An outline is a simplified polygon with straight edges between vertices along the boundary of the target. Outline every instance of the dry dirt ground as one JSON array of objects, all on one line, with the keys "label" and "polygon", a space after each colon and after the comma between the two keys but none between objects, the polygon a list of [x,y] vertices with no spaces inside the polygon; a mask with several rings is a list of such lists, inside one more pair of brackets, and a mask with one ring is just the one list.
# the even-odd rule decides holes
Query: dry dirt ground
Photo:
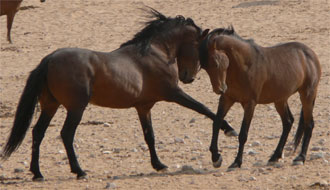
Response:
[{"label": "dry dirt ground", "polygon": [[[143,28],[144,12],[139,9],[146,5],[154,8],[169,16],[182,15],[193,18],[197,24],[204,28],[228,27],[231,23],[243,38],[253,38],[261,46],[269,46],[288,41],[300,41],[312,48],[318,54],[322,67],[322,75],[314,112],[315,126],[305,165],[291,166],[292,161],[296,154],[290,154],[290,145],[286,146],[284,157],[276,167],[267,166],[266,162],[276,146],[282,131],[281,121],[272,104],[257,106],[251,126],[246,146],[242,168],[231,172],[225,171],[235,158],[238,144],[237,138],[227,138],[221,132],[219,144],[224,161],[220,169],[214,169],[211,162],[211,156],[208,150],[211,137],[211,121],[203,116],[172,103],[160,102],[152,110],[154,128],[158,153],[162,162],[169,166],[169,171],[162,173],[155,172],[151,167],[149,153],[146,147],[135,109],[116,110],[88,105],[75,137],[75,147],[81,165],[88,173],[88,179],[78,181],[70,171],[64,147],[59,137],[65,116],[65,110],[61,107],[52,121],[41,146],[40,166],[45,178],[45,182],[32,182],[29,167],[31,148],[31,128],[20,148],[5,162],[0,163],[0,189],[159,189],[329,189],[330,177],[330,134],[329,130],[330,114],[329,102],[330,98],[330,38],[329,34],[330,24],[330,0],[309,0],[250,1],[236,0],[221,1],[217,0],[131,0],[48,0],[42,4],[37,0],[25,0],[22,4],[23,9],[16,16],[12,32],[13,45],[6,42],[6,18],[1,16],[0,87],[1,96],[0,103],[0,147],[3,147],[11,129],[17,104],[29,72],[36,67],[44,56],[61,47],[78,47],[101,51],[112,51]],[[198,75],[198,80],[188,85],[179,84],[187,93],[207,106],[215,112],[219,97],[213,93],[208,77],[202,70]],[[287,142],[292,141],[296,130],[301,106],[298,95],[294,95],[288,100],[296,120]],[[238,132],[242,118],[242,108],[236,103],[226,118]],[[31,121],[35,123],[39,113]],[[104,123],[110,124],[107,128]]]}]

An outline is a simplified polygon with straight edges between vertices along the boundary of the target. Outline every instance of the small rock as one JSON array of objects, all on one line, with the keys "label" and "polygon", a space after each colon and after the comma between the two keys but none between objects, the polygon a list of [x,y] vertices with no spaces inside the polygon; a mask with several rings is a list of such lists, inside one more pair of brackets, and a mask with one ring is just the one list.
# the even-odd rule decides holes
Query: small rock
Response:
[{"label": "small rock", "polygon": [[188,165],[183,165],[181,169],[181,171],[185,172],[189,172],[192,171],[193,173],[194,170],[192,166]]},{"label": "small rock", "polygon": [[113,153],[120,153],[120,149],[118,148],[114,148],[113,151]]},{"label": "small rock", "polygon": [[311,187],[327,187],[329,184],[326,182],[328,181],[322,180],[321,181],[313,183],[313,184],[309,186]]},{"label": "small rock", "polygon": [[183,143],[184,145],[184,142],[185,144],[184,139],[176,137],[174,140],[175,143]]},{"label": "small rock", "polygon": [[116,180],[121,178],[118,176],[114,176],[113,179]]},{"label": "small rock", "polygon": [[312,153],[310,156],[310,160],[321,159],[319,158],[324,158],[324,153],[323,152],[319,152],[317,153]]},{"label": "small rock", "polygon": [[0,176],[0,180],[5,180],[6,178],[7,177],[3,174],[1,175]]},{"label": "small rock", "polygon": [[140,147],[143,151],[147,151],[148,150],[148,146],[145,144],[141,144]]},{"label": "small rock", "polygon": [[20,168],[15,168],[14,171],[14,173],[20,173],[24,172],[24,170]]},{"label": "small rock", "polygon": [[251,149],[248,150],[248,155],[256,155],[257,153],[255,150]]},{"label": "small rock", "polygon": [[184,135],[184,139],[189,139],[189,136],[188,135]]},{"label": "small rock", "polygon": [[109,183],[109,181],[106,185],[105,189],[115,189],[116,188],[116,184],[114,183]]},{"label": "small rock", "polygon": [[133,152],[137,152],[137,150],[138,149],[134,148],[130,151]]},{"label": "small rock", "polygon": [[249,178],[250,181],[256,181],[256,178],[252,176],[252,177]]},{"label": "small rock", "polygon": [[218,177],[220,177],[224,175],[224,173],[222,172],[218,173],[213,174],[213,176]]},{"label": "small rock", "polygon": [[190,125],[191,123],[195,123],[196,120],[193,118],[189,121]]},{"label": "small rock", "polygon": [[101,153],[106,154],[111,154],[111,151],[104,151]]},{"label": "small rock", "polygon": [[311,150],[314,151],[319,151],[323,148],[319,147],[315,146],[316,147],[312,147]]},{"label": "small rock", "polygon": [[60,154],[64,154],[64,150],[60,150],[58,151]]},{"label": "small rock", "polygon": [[258,141],[254,141],[252,144],[253,147],[260,146],[262,144]]},{"label": "small rock", "polygon": [[108,123],[104,123],[103,126],[105,127],[109,127],[112,126]]},{"label": "small rock", "polygon": [[253,164],[253,166],[258,167],[263,166],[264,165],[263,161],[259,160],[257,161]]},{"label": "small rock", "polygon": [[320,139],[318,142],[318,144],[323,145],[325,144],[326,140],[324,139]]}]

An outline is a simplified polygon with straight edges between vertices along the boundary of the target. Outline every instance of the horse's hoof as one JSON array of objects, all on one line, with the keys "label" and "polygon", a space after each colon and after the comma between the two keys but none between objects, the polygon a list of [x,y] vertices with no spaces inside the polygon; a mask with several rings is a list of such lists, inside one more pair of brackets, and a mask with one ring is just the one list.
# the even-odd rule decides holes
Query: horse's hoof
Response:
[{"label": "horse's hoof", "polygon": [[232,164],[231,164],[227,170],[227,172],[230,172],[235,170],[241,167],[235,162]]},{"label": "horse's hoof", "polygon": [[43,177],[33,177],[32,181],[33,180],[35,182],[41,182],[45,181]]},{"label": "horse's hoof", "polygon": [[231,172],[236,170],[238,168],[234,168],[228,167],[227,172]]},{"label": "horse's hoof", "polygon": [[229,130],[231,131],[226,131],[225,134],[225,136],[230,137],[237,137],[238,135],[238,133],[234,130]]},{"label": "horse's hoof", "polygon": [[213,162],[213,167],[215,168],[219,168],[221,166],[222,162],[222,157],[220,156],[218,160],[215,162]]},{"label": "horse's hoof", "polygon": [[163,173],[168,172],[169,171],[168,167],[165,167],[165,168],[158,170],[158,172]]},{"label": "horse's hoof", "polygon": [[84,172],[81,173],[77,175],[77,179],[80,180],[88,179],[87,174]]},{"label": "horse's hoof", "polygon": [[303,165],[305,163],[302,161],[296,161],[294,160],[292,164],[294,166],[299,165]]},{"label": "horse's hoof", "polygon": [[279,162],[276,161],[268,161],[267,166],[274,166]]}]

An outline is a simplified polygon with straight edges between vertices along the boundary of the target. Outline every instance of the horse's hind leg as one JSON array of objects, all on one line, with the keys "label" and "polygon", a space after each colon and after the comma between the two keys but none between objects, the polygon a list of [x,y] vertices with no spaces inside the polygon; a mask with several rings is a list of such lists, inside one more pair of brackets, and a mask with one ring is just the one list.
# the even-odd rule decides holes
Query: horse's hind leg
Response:
[{"label": "horse's hind leg", "polygon": [[40,145],[47,129],[52,118],[56,112],[59,105],[59,104],[56,100],[49,96],[42,96],[40,100],[41,108],[42,110],[39,118],[37,122],[32,131],[33,138],[32,149],[32,157],[30,166],[30,170],[33,174],[33,180],[36,181],[42,181],[43,177],[40,171],[39,162],[39,155]]},{"label": "horse's hind leg", "polygon": [[275,105],[276,109],[280,116],[282,121],[283,129],[282,134],[276,149],[274,153],[271,157],[268,162],[270,164],[277,162],[282,156],[283,149],[287,140],[288,136],[289,133],[292,127],[292,125],[294,121],[294,119],[287,103],[287,101],[283,101],[285,102],[276,102]]},{"label": "horse's hind leg", "polygon": [[314,126],[313,114],[312,116],[313,111],[316,93],[311,96],[308,96],[303,93],[301,93],[300,97],[302,104],[303,123],[297,128],[302,127],[304,128],[300,130],[302,131],[303,129],[303,138],[301,151],[299,155],[294,159],[293,164],[295,165],[304,163],[306,159],[306,155],[309,144]]},{"label": "horse's hind leg", "polygon": [[76,157],[75,152],[73,146],[73,142],[76,129],[81,120],[85,106],[79,109],[69,110],[68,110],[66,119],[62,130],[61,131],[61,136],[66,150],[70,165],[71,171],[73,173],[77,174],[77,179],[81,179],[85,177],[87,174],[81,169]]},{"label": "horse's hind leg", "polygon": [[167,168],[167,166],[161,163],[157,155],[155,148],[155,143],[153,130],[152,126],[151,115],[150,110],[154,104],[152,103],[151,105],[138,107],[136,108],[138,113],[139,118],[142,126],[144,137],[147,144],[148,145],[151,158],[151,161],[152,167],[158,171],[162,170]]}]

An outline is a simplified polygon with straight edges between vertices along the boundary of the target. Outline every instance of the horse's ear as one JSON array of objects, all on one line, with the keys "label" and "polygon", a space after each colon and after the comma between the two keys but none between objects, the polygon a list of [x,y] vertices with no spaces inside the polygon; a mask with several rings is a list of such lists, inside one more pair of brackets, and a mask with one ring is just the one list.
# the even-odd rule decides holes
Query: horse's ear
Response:
[{"label": "horse's ear", "polygon": [[203,40],[205,39],[208,34],[210,29],[205,29],[202,33],[200,39]]}]

